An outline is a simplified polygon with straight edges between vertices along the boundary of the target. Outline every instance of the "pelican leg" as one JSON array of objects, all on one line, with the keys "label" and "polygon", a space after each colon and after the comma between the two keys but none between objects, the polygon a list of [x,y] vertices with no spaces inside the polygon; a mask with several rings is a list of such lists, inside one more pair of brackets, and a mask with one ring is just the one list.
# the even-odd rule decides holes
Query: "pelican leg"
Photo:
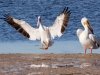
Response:
[{"label": "pelican leg", "polygon": [[46,45],[45,49],[44,47],[43,50],[48,50],[48,45],[44,44]]},{"label": "pelican leg", "polygon": [[48,47],[44,48],[43,47],[39,49],[48,50]]},{"label": "pelican leg", "polygon": [[86,54],[86,50],[88,49],[84,48],[84,54]]},{"label": "pelican leg", "polygon": [[48,50],[48,47],[44,48],[42,49],[44,50]]},{"label": "pelican leg", "polygon": [[43,42],[45,45],[47,47],[42,49],[44,50],[48,50],[48,46],[47,43]]},{"label": "pelican leg", "polygon": [[90,54],[92,54],[92,48],[89,49],[91,50]]},{"label": "pelican leg", "polygon": [[45,48],[41,47],[40,48],[40,49],[47,50],[48,50],[48,47]]}]

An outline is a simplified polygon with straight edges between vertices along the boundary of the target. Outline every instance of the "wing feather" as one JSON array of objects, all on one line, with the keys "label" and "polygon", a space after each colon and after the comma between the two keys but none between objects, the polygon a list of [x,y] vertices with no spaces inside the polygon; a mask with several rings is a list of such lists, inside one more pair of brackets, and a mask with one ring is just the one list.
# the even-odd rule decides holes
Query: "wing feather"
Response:
[{"label": "wing feather", "polygon": [[66,29],[66,27],[67,27],[70,16],[71,12],[70,14],[70,11],[68,11],[68,6],[67,8],[65,7],[63,11],[56,19],[53,25],[49,27],[49,29],[51,36],[53,39],[58,36],[59,37],[63,34]]},{"label": "wing feather", "polygon": [[14,28],[20,33],[31,40],[35,40],[38,39],[39,41],[40,37],[40,34],[38,29],[32,27],[26,22],[22,20],[16,19],[8,15],[4,15],[5,19],[4,20]]},{"label": "wing feather", "polygon": [[79,39],[80,34],[84,31],[81,29],[77,29],[77,35]]},{"label": "wing feather", "polygon": [[92,34],[89,34],[89,38],[98,44],[99,44],[100,47],[100,37],[96,35]]}]

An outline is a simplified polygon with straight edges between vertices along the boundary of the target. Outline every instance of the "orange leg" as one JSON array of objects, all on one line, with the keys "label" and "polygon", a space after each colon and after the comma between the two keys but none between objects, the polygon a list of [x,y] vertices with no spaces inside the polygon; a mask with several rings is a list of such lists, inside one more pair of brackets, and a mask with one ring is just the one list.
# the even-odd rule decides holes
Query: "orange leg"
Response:
[{"label": "orange leg", "polygon": [[44,49],[44,50],[48,50],[48,47],[47,47],[45,48]]},{"label": "orange leg", "polygon": [[44,46],[40,47],[40,49],[47,50],[48,50],[48,46],[45,48],[42,47]]},{"label": "orange leg", "polygon": [[47,47],[42,49],[44,50],[48,50],[48,46],[47,43],[43,42],[45,45]]}]

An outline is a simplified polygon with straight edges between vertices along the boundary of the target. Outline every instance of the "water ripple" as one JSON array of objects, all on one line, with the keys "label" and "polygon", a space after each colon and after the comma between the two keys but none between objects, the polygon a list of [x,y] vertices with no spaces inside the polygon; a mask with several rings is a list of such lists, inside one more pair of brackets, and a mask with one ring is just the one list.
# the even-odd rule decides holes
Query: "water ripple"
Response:
[{"label": "water ripple", "polygon": [[[21,1],[15,0],[3,0],[1,1],[0,2],[0,15],[2,18],[4,13],[5,14],[9,13],[14,17],[20,19],[22,19],[28,22],[31,26],[36,27],[37,19],[38,16],[40,15],[42,18],[42,23],[47,26],[49,26],[53,24],[56,18],[61,12],[65,6],[68,6],[72,13],[70,19],[67,29],[64,34],[61,38],[57,38],[54,40],[61,41],[74,40],[78,40],[76,35],[76,31],[78,28],[82,28],[83,30],[83,27],[82,27],[80,22],[81,18],[85,16],[89,19],[90,23],[93,28],[95,33],[99,35],[100,35],[100,30],[99,32],[100,28],[99,26],[100,18],[100,7],[99,9],[100,4],[100,0],[95,1],[91,0],[88,1],[84,0],[79,1],[77,0],[71,1],[73,0],[50,0],[49,2],[46,0],[33,0],[35,1],[31,0],[19,0]],[[16,31],[16,30],[9,26],[6,22],[1,19],[0,20],[1,24],[0,25],[0,41],[20,41],[18,40],[24,41],[22,40],[27,41],[27,39]]]}]

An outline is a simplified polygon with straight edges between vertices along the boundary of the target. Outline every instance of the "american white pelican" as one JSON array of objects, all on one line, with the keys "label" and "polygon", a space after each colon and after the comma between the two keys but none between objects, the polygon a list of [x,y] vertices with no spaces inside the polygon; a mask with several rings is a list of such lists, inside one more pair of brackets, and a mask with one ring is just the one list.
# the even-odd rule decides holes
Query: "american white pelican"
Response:
[{"label": "american white pelican", "polygon": [[[86,54],[86,50],[89,49],[91,50],[91,54],[92,53],[92,49],[96,49],[100,47],[100,37],[94,34],[94,32],[92,28],[89,23],[88,19],[85,17],[81,19],[81,22],[84,28],[84,30],[80,29],[77,30],[77,35],[79,39],[79,40],[82,45],[84,49],[84,53]],[[90,29],[91,33],[89,31]]]},{"label": "american white pelican", "polygon": [[[30,39],[28,40],[38,40],[36,39],[40,40],[41,39],[42,48],[43,50],[47,50],[49,46],[51,46],[53,43],[51,40],[58,36],[59,37],[63,34],[66,29],[66,27],[67,27],[70,15],[71,14],[69,10],[68,12],[68,7],[65,7],[61,14],[58,16],[57,17],[53,25],[49,27],[47,27],[43,25],[42,25],[40,16],[39,15],[37,25],[39,25],[39,28],[35,28],[31,27],[28,23],[22,20],[16,19],[12,17],[9,15],[5,14],[4,17],[5,17],[4,20],[19,32],[23,35],[27,37],[28,38]],[[43,46],[46,46],[46,48],[43,48]]]}]

